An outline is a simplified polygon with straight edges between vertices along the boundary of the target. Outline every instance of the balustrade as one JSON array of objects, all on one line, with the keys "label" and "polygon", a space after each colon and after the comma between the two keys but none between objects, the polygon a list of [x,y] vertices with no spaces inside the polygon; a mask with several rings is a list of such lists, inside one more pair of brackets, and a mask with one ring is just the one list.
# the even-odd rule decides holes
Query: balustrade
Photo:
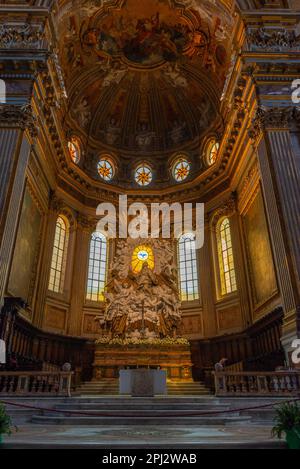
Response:
[{"label": "balustrade", "polygon": [[282,397],[289,395],[296,396],[300,395],[300,371],[279,371],[275,372],[235,372],[214,373],[215,379],[215,384],[216,396],[275,396]]},{"label": "balustrade", "polygon": [[0,396],[48,396],[71,397],[71,382],[73,374],[72,372],[0,372]]},{"label": "balustrade", "polygon": [[216,396],[224,396],[228,397],[233,396],[273,396],[284,397],[288,395],[295,396],[300,395],[300,371],[279,371],[277,372],[230,372],[214,373],[215,379],[215,392]]}]

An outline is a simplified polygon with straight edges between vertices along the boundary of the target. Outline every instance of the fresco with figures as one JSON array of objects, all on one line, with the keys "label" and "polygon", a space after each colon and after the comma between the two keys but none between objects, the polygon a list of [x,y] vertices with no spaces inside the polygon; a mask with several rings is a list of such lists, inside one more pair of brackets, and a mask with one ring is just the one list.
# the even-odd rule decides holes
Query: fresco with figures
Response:
[{"label": "fresco with figures", "polygon": [[[66,121],[69,126],[82,134],[82,140],[88,133],[90,145],[123,152],[130,157],[137,152],[163,158],[164,153],[191,145],[198,145],[199,138],[207,133],[221,121],[218,111],[220,97],[225,84],[226,76],[231,60],[231,37],[234,23],[222,6],[207,2],[202,6],[193,1],[141,0],[117,0],[108,2],[100,2],[92,7],[71,10],[60,20],[65,40],[60,51],[69,99],[71,104]],[[216,91],[210,91],[212,82]]]}]

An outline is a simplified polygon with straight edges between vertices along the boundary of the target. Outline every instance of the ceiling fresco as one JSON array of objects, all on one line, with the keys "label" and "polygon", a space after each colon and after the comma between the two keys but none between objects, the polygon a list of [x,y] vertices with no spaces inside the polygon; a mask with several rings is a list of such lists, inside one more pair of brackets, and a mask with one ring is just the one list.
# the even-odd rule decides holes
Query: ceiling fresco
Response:
[{"label": "ceiling fresco", "polygon": [[69,5],[60,11],[61,57],[70,106],[67,120],[69,127],[85,135],[90,145],[128,155],[139,154],[163,154],[184,148],[199,139],[213,128],[219,120],[219,102],[230,61],[233,22],[232,17],[221,2],[189,0],[184,1],[168,0],[116,0],[107,2],[85,2],[80,9],[73,1],[73,8]]}]

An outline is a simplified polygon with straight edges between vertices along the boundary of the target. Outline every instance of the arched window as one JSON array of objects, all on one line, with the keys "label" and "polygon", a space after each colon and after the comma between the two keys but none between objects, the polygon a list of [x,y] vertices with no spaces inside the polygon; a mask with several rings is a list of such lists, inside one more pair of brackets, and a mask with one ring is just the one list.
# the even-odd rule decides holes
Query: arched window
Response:
[{"label": "arched window", "polygon": [[49,283],[49,290],[58,293],[63,292],[65,270],[67,253],[68,237],[68,228],[66,222],[60,215],[57,219],[53,249]]},{"label": "arched window", "polygon": [[220,270],[221,284],[222,296],[233,292],[237,290],[236,277],[232,245],[230,222],[228,218],[225,218],[220,224],[217,231],[218,249],[219,260]]},{"label": "arched window", "polygon": [[206,154],[206,158],[208,166],[211,166],[216,163],[220,147],[220,145],[218,141],[214,138],[213,139],[212,138],[207,146]]},{"label": "arched window", "polygon": [[178,245],[179,278],[180,287],[181,301],[191,301],[199,299],[199,284],[198,275],[197,258],[195,236],[193,233],[186,233],[179,238]]},{"label": "arched window", "polygon": [[80,162],[81,154],[81,145],[79,139],[76,137],[74,135],[68,143],[68,147],[71,158],[74,163],[77,164]]},{"label": "arched window", "polygon": [[104,301],[104,292],[106,283],[107,275],[107,242],[106,238],[101,232],[96,232],[92,234],[90,245],[89,260],[88,274],[87,289],[87,299],[91,301],[95,301],[97,302]]}]

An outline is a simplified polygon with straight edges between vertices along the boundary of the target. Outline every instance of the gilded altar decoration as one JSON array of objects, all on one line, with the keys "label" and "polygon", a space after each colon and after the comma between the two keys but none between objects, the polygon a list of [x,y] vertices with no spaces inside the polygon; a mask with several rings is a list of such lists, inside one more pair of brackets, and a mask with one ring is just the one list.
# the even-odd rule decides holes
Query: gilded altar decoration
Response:
[{"label": "gilded altar decoration", "polygon": [[104,294],[106,301],[106,307],[104,316],[98,317],[102,334],[96,342],[96,349],[94,367],[95,378],[103,377],[114,377],[118,366],[148,366],[163,367],[168,370],[169,376],[179,379],[191,379],[191,359],[189,342],[185,339],[178,336],[178,332],[181,321],[177,268],[174,257],[175,250],[172,241],[155,239],[145,241],[128,239],[127,241],[119,240],[115,257],[110,269],[111,274]]}]

